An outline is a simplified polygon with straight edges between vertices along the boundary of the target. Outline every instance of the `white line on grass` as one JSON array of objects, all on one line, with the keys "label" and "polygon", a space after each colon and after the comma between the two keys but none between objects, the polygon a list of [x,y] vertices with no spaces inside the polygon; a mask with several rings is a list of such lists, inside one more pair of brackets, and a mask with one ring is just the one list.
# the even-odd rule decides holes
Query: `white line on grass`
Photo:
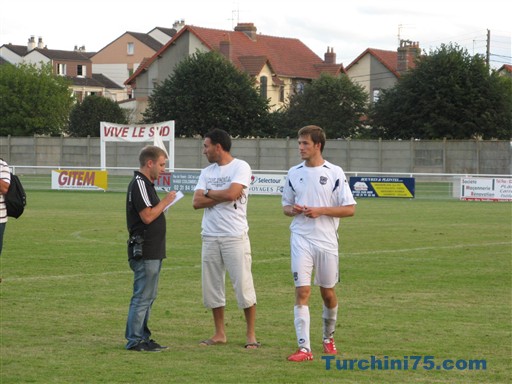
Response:
[{"label": "white line on grass", "polygon": [[[496,245],[511,245],[511,242],[498,242],[494,243],[462,244],[447,246],[440,246],[409,248],[389,250],[379,250],[348,253],[342,253],[340,257],[347,257],[365,255],[370,255],[386,253],[396,253],[413,252],[425,250],[448,249],[457,249],[469,247],[484,247]],[[109,271],[98,273],[63,275],[46,275],[23,277],[2,278],[4,282],[10,282],[41,281],[54,280],[73,279],[89,277],[117,275],[132,274],[131,270],[128,267],[127,270],[119,271]],[[282,257],[278,258],[272,258],[260,260],[253,260],[253,263],[265,263],[289,260],[289,257]],[[181,266],[163,267],[162,271],[171,271],[179,269],[200,268],[200,265],[195,265],[191,266]]]}]

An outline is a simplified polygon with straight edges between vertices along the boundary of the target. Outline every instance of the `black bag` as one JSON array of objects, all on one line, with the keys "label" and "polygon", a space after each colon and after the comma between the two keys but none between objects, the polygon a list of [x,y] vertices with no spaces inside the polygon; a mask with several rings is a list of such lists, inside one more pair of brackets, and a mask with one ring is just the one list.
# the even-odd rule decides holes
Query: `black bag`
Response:
[{"label": "black bag", "polygon": [[20,180],[16,174],[10,173],[10,185],[8,190],[4,197],[7,210],[7,216],[18,218],[23,214],[26,204],[26,194]]}]

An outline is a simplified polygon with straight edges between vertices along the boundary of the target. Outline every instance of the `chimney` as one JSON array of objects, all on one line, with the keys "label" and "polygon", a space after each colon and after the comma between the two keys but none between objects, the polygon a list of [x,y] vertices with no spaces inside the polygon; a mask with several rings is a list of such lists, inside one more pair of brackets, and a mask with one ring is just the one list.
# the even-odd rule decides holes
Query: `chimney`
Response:
[{"label": "chimney", "polygon": [[238,32],[242,32],[246,34],[251,40],[256,40],[257,33],[256,35],[257,28],[256,28],[253,23],[238,23],[234,30]]},{"label": "chimney", "polygon": [[327,47],[327,51],[324,55],[324,63],[327,64],[336,64],[336,55],[332,47]]},{"label": "chimney", "polygon": [[43,38],[42,37],[38,37],[38,40],[37,47],[42,49],[43,48],[44,48]]},{"label": "chimney", "polygon": [[225,34],[220,42],[220,53],[229,60],[230,60],[231,55],[231,51],[230,36],[226,34]]},{"label": "chimney", "polygon": [[173,30],[174,28],[177,32],[182,29],[185,25],[185,20],[183,19],[179,20],[176,20],[173,24]]},{"label": "chimney", "polygon": [[27,47],[29,52],[36,48],[35,36],[31,36],[28,41]]},{"label": "chimney", "polygon": [[419,56],[421,51],[419,47],[419,42],[413,42],[409,40],[400,40],[400,46],[397,50],[397,70],[400,74],[412,68],[414,62]]}]

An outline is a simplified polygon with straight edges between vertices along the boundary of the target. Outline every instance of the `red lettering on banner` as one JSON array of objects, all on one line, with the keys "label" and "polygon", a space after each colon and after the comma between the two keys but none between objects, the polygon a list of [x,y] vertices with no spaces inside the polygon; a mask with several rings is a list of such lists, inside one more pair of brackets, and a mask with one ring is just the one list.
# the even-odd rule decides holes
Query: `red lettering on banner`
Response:
[{"label": "red lettering on banner", "polygon": [[170,127],[168,126],[163,126],[162,128],[161,126],[160,132],[160,136],[162,137],[166,137],[170,135]]},{"label": "red lettering on banner", "polygon": [[132,137],[144,137],[144,133],[146,128],[144,127],[134,127],[134,129],[132,133]]},{"label": "red lettering on banner", "polygon": [[104,130],[105,136],[110,137],[127,137],[128,135],[129,127],[115,127],[111,126],[109,127],[104,127]]},{"label": "red lettering on banner", "polygon": [[91,171],[92,172],[76,171],[63,171],[59,173],[58,182],[60,186],[67,186],[74,185],[78,186],[91,185],[93,186],[95,181],[95,172]]}]

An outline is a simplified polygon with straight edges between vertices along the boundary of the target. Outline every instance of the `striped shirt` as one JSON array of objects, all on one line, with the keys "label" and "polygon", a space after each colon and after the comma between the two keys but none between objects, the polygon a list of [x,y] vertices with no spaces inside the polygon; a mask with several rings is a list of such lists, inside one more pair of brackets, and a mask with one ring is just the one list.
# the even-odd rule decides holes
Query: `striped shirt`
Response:
[{"label": "striped shirt", "polygon": [[[8,165],[4,160],[0,159],[0,179],[10,184],[10,170]],[[0,223],[3,223],[7,222],[7,213],[5,201],[5,196],[2,194],[0,194]]]}]

